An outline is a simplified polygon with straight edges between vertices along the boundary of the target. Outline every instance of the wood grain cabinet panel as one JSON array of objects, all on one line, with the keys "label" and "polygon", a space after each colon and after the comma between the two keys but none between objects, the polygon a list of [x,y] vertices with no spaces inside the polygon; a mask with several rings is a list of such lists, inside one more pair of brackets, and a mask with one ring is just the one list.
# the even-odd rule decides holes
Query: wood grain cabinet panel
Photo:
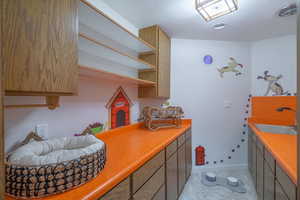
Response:
[{"label": "wood grain cabinet panel", "polygon": [[28,0],[24,1],[16,0],[3,0],[4,12],[2,21],[4,29],[2,41],[4,71],[6,79],[5,82],[5,87],[7,94],[14,93],[56,93],[69,95],[75,93],[77,89],[78,73],[79,69],[77,62],[78,14],[78,0]]},{"label": "wood grain cabinet panel", "polygon": [[288,197],[289,200],[296,200],[297,187],[296,186],[291,180],[289,177],[279,165],[276,165],[276,178],[278,182],[282,187],[282,188]]},{"label": "wood grain cabinet panel", "polygon": [[256,158],[257,152],[256,143],[253,139],[252,137],[252,149],[251,147],[252,151],[252,174],[253,182],[256,189],[256,182],[257,184],[256,176],[257,178],[256,173],[257,173]]},{"label": "wood grain cabinet panel", "polygon": [[190,137],[186,139],[186,145],[185,143],[186,151],[185,149],[186,153],[185,151],[186,155],[186,177],[187,181],[189,177],[190,177],[192,168],[192,141],[191,137]]},{"label": "wood grain cabinet panel", "polygon": [[151,200],[154,196],[159,190],[162,185],[164,184],[165,180],[165,166],[163,165],[145,184],[133,195],[133,199],[136,200]]},{"label": "wood grain cabinet panel", "polygon": [[252,131],[249,127],[248,132],[248,168],[251,175],[252,175],[253,168],[252,159]]},{"label": "wood grain cabinet panel", "polygon": [[136,171],[134,172],[132,176],[132,180],[133,192],[135,193],[159,168],[164,164],[165,160],[165,150],[163,150],[155,156]]},{"label": "wood grain cabinet panel", "polygon": [[264,186],[264,164],[263,153],[259,150],[261,149],[257,149],[257,170],[256,188],[258,200],[263,200]]},{"label": "wood grain cabinet panel", "polygon": [[266,162],[269,166],[273,172],[274,174],[275,172],[275,160],[269,151],[265,148],[264,153],[264,158]]},{"label": "wood grain cabinet panel", "polygon": [[182,146],[185,142],[185,138],[186,140],[185,135],[186,134],[183,134],[179,136],[178,139],[178,147]]},{"label": "wood grain cabinet panel", "polygon": [[159,42],[158,45],[159,46],[158,51],[158,66],[157,70],[158,74],[158,96],[160,97],[169,98],[170,96],[170,49],[171,45],[170,40],[166,33],[164,33],[160,28],[158,31]]},{"label": "wood grain cabinet panel", "polygon": [[147,27],[139,30],[139,35],[142,39],[156,47],[156,51],[154,52],[143,53],[138,56],[145,61],[155,65],[157,69],[153,70],[143,70],[139,71],[139,77],[142,78],[146,77],[147,78],[151,78],[151,80],[156,82],[156,87],[147,87],[139,86],[139,98],[170,98],[170,60],[171,42],[168,36],[159,26],[155,25],[156,26]]},{"label": "wood grain cabinet panel", "polygon": [[130,198],[130,180],[131,179],[127,178],[116,186],[109,192],[105,194],[105,195],[98,199],[101,200],[129,200]]},{"label": "wood grain cabinet panel", "polygon": [[170,159],[166,161],[166,177],[167,195],[167,200],[177,200],[178,194],[177,189],[178,191],[178,175],[177,158],[177,152],[171,156]]},{"label": "wood grain cabinet panel", "polygon": [[265,161],[264,166],[264,200],[274,200],[275,198],[275,175],[273,171],[267,163]]},{"label": "wood grain cabinet panel", "polygon": [[166,151],[166,159],[169,159],[171,155],[172,156],[177,150],[177,138],[176,140],[171,143],[171,144],[167,146]]},{"label": "wood grain cabinet panel", "polygon": [[155,195],[152,200],[165,200],[166,199],[165,190],[165,185],[163,185]]},{"label": "wood grain cabinet panel", "polygon": [[288,198],[280,184],[279,184],[277,180],[275,183],[275,200],[293,200],[291,199]]},{"label": "wood grain cabinet panel", "polygon": [[186,182],[186,162],[185,145],[182,145],[178,150],[178,192],[181,193],[183,189]]}]

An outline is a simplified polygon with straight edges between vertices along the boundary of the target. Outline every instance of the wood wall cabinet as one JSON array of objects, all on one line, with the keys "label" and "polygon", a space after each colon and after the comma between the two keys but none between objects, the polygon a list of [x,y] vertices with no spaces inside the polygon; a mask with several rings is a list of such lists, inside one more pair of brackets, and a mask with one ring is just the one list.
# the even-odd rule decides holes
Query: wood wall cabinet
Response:
[{"label": "wood wall cabinet", "polygon": [[159,152],[122,182],[120,183],[107,193],[98,199],[101,200],[129,200],[127,199],[136,200],[177,200],[179,197],[191,173],[191,159],[186,159],[187,152],[192,152],[191,139],[191,129],[189,129],[176,139],[164,149]]},{"label": "wood wall cabinet", "polygon": [[252,158],[248,160],[252,163],[248,163],[250,172],[254,182],[258,198],[258,200],[297,200],[297,187],[287,174],[276,161],[276,160],[264,145],[263,145],[258,137],[256,137],[250,127],[249,130],[249,146],[248,157]]},{"label": "wood wall cabinet", "polygon": [[155,82],[157,85],[150,87],[139,86],[139,97],[142,98],[156,97],[159,98],[170,98],[170,56],[171,42],[168,36],[159,26],[155,25],[156,26],[147,27],[140,30],[139,35],[142,39],[154,46],[157,50],[154,52],[148,52],[140,54],[139,58],[157,67],[153,70],[139,70],[139,78]]},{"label": "wood wall cabinet", "polygon": [[78,0],[28,0],[24,1],[14,0],[2,0],[4,14],[2,20],[2,27],[4,30],[2,37],[2,43],[3,63],[5,78],[5,89],[6,95],[28,95],[51,96],[72,95],[77,92],[78,67],[77,60],[78,16]]}]

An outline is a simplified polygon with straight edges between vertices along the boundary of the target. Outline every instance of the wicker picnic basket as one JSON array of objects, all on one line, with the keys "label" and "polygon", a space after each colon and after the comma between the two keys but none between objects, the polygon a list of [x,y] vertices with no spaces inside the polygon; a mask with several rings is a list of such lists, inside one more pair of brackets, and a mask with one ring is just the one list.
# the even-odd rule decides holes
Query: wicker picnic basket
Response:
[{"label": "wicker picnic basket", "polygon": [[6,164],[6,193],[11,196],[24,199],[33,198],[38,198],[47,196],[63,192],[79,186],[96,177],[99,173],[104,167],[106,160],[106,151],[105,146],[96,152],[88,155],[82,156],[76,159],[59,163],[37,166],[23,166],[12,164],[7,161]]}]

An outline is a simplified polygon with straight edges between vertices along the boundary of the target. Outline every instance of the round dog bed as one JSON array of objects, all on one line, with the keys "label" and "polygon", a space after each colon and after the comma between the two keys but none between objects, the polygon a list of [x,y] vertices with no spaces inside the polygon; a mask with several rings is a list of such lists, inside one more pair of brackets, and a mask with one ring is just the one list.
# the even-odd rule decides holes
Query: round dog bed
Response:
[{"label": "round dog bed", "polygon": [[27,198],[42,197],[57,193],[63,192],[72,188],[80,185],[94,178],[104,167],[106,159],[105,152],[105,144],[94,136],[92,135],[86,135],[88,136],[68,137],[58,138],[45,141],[33,141],[21,146],[8,156],[6,167],[6,192],[10,195],[21,198]]}]

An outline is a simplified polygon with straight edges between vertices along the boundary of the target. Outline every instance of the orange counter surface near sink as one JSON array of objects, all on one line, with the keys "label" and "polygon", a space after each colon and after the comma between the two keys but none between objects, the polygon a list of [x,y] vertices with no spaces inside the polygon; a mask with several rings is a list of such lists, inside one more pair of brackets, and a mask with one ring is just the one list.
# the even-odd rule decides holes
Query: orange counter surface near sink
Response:
[{"label": "orange counter surface near sink", "polygon": [[[39,199],[50,200],[95,200],[107,192],[141,166],[152,157],[159,152],[187,130],[190,126],[191,128],[192,120],[187,119],[183,120],[183,124],[181,128],[163,129],[156,131],[150,131],[142,127],[141,123],[136,124],[108,131],[97,135],[97,137],[106,143],[107,151],[107,161],[105,167],[96,178],[83,185],[63,193]],[[8,195],[5,199],[9,200],[13,200],[16,198],[8,197]]]},{"label": "orange counter surface near sink", "polygon": [[279,164],[281,168],[283,168],[288,175],[295,184],[297,184],[297,135],[278,134],[266,133],[261,131],[257,128],[253,122],[249,122],[249,126],[258,137],[268,150],[274,157],[276,160],[277,164]]}]

